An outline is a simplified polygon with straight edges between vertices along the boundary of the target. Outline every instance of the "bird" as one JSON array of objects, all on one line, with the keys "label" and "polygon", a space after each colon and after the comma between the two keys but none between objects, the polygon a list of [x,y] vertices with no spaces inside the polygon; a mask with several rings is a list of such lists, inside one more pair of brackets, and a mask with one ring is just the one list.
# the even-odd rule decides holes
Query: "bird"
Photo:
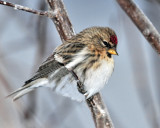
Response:
[{"label": "bird", "polygon": [[[85,29],[79,33],[68,39],[62,44],[56,48],[50,56],[42,63],[33,77],[25,82],[24,85],[17,90],[13,92],[6,97],[13,97],[13,100],[17,100],[24,95],[40,87],[49,87],[54,91],[63,95],[64,96],[69,97],[74,100],[80,101],[84,99],[87,99],[91,97],[95,94],[99,92],[107,83],[114,69],[114,60],[113,55],[118,55],[117,50],[118,41],[116,33],[111,28],[107,27],[91,27]],[[73,71],[76,75],[78,80],[82,83],[83,93],[78,90],[77,87],[76,81],[73,75],[74,74],[69,71]]]}]

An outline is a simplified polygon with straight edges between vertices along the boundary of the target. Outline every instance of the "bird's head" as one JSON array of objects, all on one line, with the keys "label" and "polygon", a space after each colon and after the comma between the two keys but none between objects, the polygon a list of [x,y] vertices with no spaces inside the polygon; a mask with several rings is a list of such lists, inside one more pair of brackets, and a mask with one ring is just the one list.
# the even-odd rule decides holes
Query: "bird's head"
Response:
[{"label": "bird's head", "polygon": [[117,37],[115,33],[111,28],[105,27],[90,27],[92,28],[88,28],[79,33],[79,34],[76,36],[80,38],[81,42],[86,43],[94,44],[95,46],[100,47],[104,49],[105,48],[107,52],[107,54],[112,55],[118,55],[117,50],[116,52],[116,48],[118,43]]}]

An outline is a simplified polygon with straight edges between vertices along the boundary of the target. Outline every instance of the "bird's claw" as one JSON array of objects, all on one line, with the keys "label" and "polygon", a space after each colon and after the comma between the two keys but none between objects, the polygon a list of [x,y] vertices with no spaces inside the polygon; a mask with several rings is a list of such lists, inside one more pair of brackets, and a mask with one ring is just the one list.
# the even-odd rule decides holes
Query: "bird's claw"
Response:
[{"label": "bird's claw", "polygon": [[86,91],[84,90],[84,86],[78,79],[77,82],[78,91],[83,94],[86,94]]},{"label": "bird's claw", "polygon": [[95,103],[92,96],[88,98],[87,101],[89,106],[92,107],[90,106],[95,106]]}]

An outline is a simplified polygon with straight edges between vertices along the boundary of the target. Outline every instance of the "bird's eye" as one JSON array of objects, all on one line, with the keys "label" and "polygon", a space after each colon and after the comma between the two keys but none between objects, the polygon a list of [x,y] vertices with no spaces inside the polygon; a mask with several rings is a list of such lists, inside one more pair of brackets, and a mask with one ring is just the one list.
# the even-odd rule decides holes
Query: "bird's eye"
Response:
[{"label": "bird's eye", "polygon": [[111,48],[111,46],[108,42],[104,41],[103,42],[103,43],[106,47]]}]

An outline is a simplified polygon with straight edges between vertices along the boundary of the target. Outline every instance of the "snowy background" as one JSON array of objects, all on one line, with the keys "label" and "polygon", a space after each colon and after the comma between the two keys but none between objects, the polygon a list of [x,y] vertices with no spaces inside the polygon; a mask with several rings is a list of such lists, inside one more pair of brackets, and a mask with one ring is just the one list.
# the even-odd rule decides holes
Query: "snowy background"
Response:
[{"label": "snowy background", "polygon": [[[46,88],[41,88],[15,102],[10,99],[4,99],[5,96],[14,90],[23,85],[24,82],[32,76],[39,66],[52,52],[54,48],[62,43],[54,25],[51,20],[45,17],[39,17],[39,16],[0,5],[0,128],[81,128],[94,128],[94,124],[89,110],[85,102],[83,103],[79,103],[54,93],[50,90]],[[115,70],[108,84],[101,92],[103,99],[109,110],[111,117],[116,128],[160,128],[160,69],[160,59],[159,57],[144,38],[137,28],[119,6],[116,1],[112,0],[64,0],[64,4],[75,31],[77,33],[88,27],[95,26],[108,26],[115,30],[118,37],[118,50],[119,56],[115,56]],[[150,19],[158,30],[160,32],[160,4],[158,0],[134,0],[138,5]],[[43,10],[47,10],[48,7],[45,0],[10,0],[10,2],[30,7],[31,8]]]}]

